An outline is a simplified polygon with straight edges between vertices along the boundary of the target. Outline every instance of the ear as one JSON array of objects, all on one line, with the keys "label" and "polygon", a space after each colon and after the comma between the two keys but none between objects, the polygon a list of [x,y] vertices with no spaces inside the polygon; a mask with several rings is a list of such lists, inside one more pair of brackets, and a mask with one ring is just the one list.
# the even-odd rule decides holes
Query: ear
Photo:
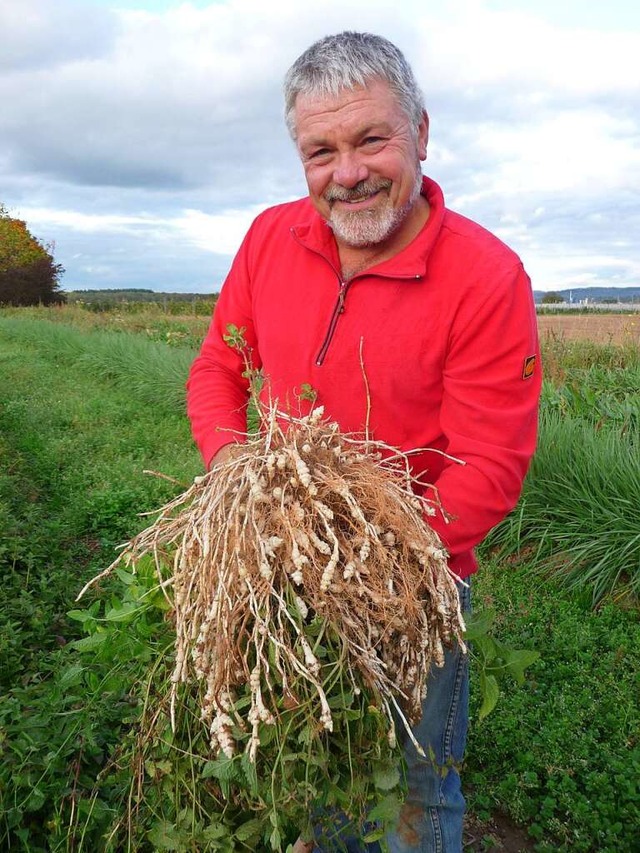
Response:
[{"label": "ear", "polygon": [[417,129],[417,139],[419,159],[423,161],[427,159],[427,149],[429,133],[429,118],[426,110],[423,110],[422,117]]}]

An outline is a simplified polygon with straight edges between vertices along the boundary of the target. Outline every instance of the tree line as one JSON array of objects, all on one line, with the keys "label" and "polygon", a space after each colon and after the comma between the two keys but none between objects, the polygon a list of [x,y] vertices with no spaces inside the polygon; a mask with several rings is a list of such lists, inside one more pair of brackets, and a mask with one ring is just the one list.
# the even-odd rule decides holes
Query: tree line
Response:
[{"label": "tree line", "polygon": [[60,287],[59,281],[65,269],[54,261],[52,244],[44,244],[30,233],[25,222],[10,216],[6,208],[0,202],[0,305],[23,306],[60,304],[67,300]]}]

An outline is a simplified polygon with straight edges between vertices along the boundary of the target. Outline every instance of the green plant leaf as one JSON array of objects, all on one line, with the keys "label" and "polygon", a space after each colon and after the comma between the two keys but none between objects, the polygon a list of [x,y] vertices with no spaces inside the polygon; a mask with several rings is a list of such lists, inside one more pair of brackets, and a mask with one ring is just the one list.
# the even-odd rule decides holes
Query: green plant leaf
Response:
[{"label": "green plant leaf", "polygon": [[380,827],[366,833],[363,837],[363,841],[368,844],[381,840],[385,836],[386,832],[385,827]]},{"label": "green plant leaf", "polygon": [[400,811],[402,803],[398,795],[393,793],[387,795],[376,804],[369,812],[367,816],[367,821],[374,822],[380,822],[385,823],[389,822],[393,823],[397,821]]},{"label": "green plant leaf", "polygon": [[46,797],[44,791],[39,787],[33,787],[30,792],[24,807],[26,812],[36,812],[41,808],[45,801]]},{"label": "green plant leaf", "polygon": [[525,677],[524,672],[526,668],[538,660],[540,656],[539,652],[520,649],[518,650],[507,650],[505,658],[507,669],[512,676],[519,685],[523,685],[525,681]]},{"label": "green plant leaf", "polygon": [[474,650],[486,664],[494,662],[500,655],[500,649],[498,644],[493,637],[484,634],[476,637],[474,641]]},{"label": "green plant leaf", "polygon": [[398,786],[400,782],[400,772],[398,766],[393,765],[391,766],[376,768],[373,775],[375,787],[380,790],[386,791],[390,791]]},{"label": "green plant leaf", "polygon": [[89,636],[73,641],[68,646],[81,652],[93,651],[103,646],[109,639],[109,634],[106,632],[99,632]]},{"label": "green plant leaf", "polygon": [[494,709],[498,701],[500,691],[496,677],[494,675],[481,672],[479,681],[480,683],[480,691],[482,698],[482,703],[479,712],[479,719],[482,720]]},{"label": "green plant leaf", "polygon": [[95,615],[88,610],[75,609],[67,612],[67,617],[75,621],[77,621],[83,624],[86,622],[94,619]]},{"label": "green plant leaf", "polygon": [[77,663],[68,667],[61,673],[58,684],[61,690],[66,690],[70,687],[79,684],[81,681],[84,668],[81,664]]},{"label": "green plant leaf", "polygon": [[212,823],[203,830],[200,837],[201,837],[203,841],[210,841],[214,842],[221,839],[225,839],[229,837],[229,829],[224,825],[220,823]]},{"label": "green plant leaf", "polygon": [[254,837],[259,837],[263,827],[263,822],[257,818],[253,818],[240,825],[233,835],[238,841],[247,841]]},{"label": "green plant leaf", "polygon": [[465,632],[465,639],[472,642],[487,634],[495,621],[496,613],[495,609],[491,608],[486,608],[479,611],[474,611],[470,614],[465,616],[466,631]]},{"label": "green plant leaf", "polygon": [[257,795],[259,790],[259,784],[256,764],[251,761],[247,753],[243,753],[241,759],[241,766],[250,791],[253,796]]},{"label": "green plant leaf", "polygon": [[160,850],[179,850],[183,848],[179,833],[174,825],[167,821],[158,821],[147,834],[148,839],[154,846]]},{"label": "green plant leaf", "polygon": [[138,602],[130,601],[124,601],[109,609],[105,614],[105,620],[109,622],[129,622],[134,620],[137,614],[141,614],[145,610]]},{"label": "green plant leaf", "polygon": [[280,830],[275,826],[271,833],[270,838],[270,845],[273,850],[280,850],[281,846],[281,835]]},{"label": "green plant leaf", "polygon": [[222,753],[214,760],[206,762],[201,774],[201,778],[215,778],[221,781],[230,781],[239,777],[240,771],[238,764],[234,758],[229,758]]},{"label": "green plant leaf", "polygon": [[115,572],[117,576],[125,585],[130,586],[138,580],[137,575],[120,567],[116,567]]}]

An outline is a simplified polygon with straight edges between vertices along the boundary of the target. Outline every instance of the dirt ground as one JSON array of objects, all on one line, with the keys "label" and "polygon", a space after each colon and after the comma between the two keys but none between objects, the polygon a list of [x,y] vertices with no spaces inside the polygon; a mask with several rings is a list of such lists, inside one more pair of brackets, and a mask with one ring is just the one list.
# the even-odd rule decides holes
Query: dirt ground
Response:
[{"label": "dirt ground", "polygon": [[640,311],[635,314],[572,314],[568,315],[558,314],[549,315],[538,313],[538,325],[541,339],[544,340],[545,336],[561,338],[567,340],[588,340],[601,344],[627,344],[632,343],[640,346]]},{"label": "dirt ground", "polygon": [[534,850],[534,840],[527,834],[525,829],[516,825],[505,815],[496,812],[490,821],[482,822],[471,815],[467,815],[465,819],[464,846],[464,853],[527,853]]}]

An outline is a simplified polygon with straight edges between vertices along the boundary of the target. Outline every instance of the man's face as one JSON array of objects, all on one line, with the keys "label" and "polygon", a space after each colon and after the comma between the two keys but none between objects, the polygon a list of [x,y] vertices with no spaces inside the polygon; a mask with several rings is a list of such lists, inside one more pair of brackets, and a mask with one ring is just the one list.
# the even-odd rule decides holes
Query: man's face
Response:
[{"label": "man's face", "polygon": [[311,199],[318,212],[329,222],[339,243],[354,247],[377,245],[409,229],[415,216],[421,183],[420,161],[426,159],[428,125],[426,113],[417,127],[413,126],[386,82],[374,79],[366,87],[343,91],[336,97],[306,97],[299,94],[294,109],[296,140],[303,165]]}]

